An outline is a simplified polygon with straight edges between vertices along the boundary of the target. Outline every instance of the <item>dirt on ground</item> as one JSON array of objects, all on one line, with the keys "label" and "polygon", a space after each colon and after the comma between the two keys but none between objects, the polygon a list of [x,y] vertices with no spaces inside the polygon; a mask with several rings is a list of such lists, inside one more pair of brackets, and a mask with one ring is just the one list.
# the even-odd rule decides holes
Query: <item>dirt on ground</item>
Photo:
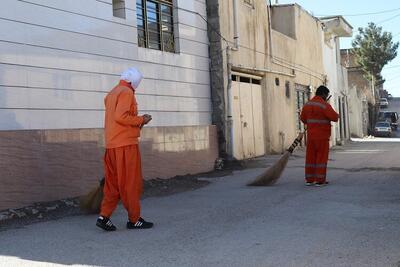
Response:
[{"label": "dirt on ground", "polygon": [[[144,192],[141,199],[151,197],[162,197],[183,192],[196,190],[208,185],[213,180],[211,179],[230,175],[233,171],[242,170],[248,168],[265,168],[269,166],[281,157],[281,155],[274,155],[267,158],[263,157],[245,161],[224,161],[223,168],[209,172],[193,175],[188,175],[178,176],[167,179],[153,179],[144,181]],[[79,209],[79,197],[54,201],[50,202],[36,203],[30,206],[18,209],[11,209],[0,211],[0,231],[9,230],[7,229],[22,227],[30,224],[52,220],[55,220],[70,216],[82,215],[86,214]],[[294,154],[292,157],[296,157]]]},{"label": "dirt on ground", "polygon": [[[0,232],[8,229],[22,227],[30,224],[52,220],[60,219],[69,216],[83,215],[86,214],[79,209],[79,197],[72,198],[48,202],[36,203],[30,206],[18,209],[11,209],[0,211]],[[216,170],[211,172],[194,175],[188,175],[178,176],[167,179],[160,179],[144,180],[144,191],[142,199],[150,197],[162,197],[174,194],[198,189],[208,185],[210,181],[204,178],[222,177],[230,174],[233,170],[245,168],[242,163],[228,163],[223,170]]]}]

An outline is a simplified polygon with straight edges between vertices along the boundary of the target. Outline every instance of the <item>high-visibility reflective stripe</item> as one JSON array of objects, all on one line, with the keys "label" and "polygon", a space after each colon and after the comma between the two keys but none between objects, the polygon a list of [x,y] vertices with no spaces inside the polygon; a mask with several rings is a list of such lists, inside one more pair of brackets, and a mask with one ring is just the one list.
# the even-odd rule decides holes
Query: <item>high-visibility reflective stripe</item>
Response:
[{"label": "high-visibility reflective stripe", "polygon": [[321,120],[313,119],[309,119],[305,122],[309,123],[324,124],[330,124],[330,121],[328,120]]},{"label": "high-visibility reflective stripe", "polygon": [[304,166],[308,167],[313,168],[323,168],[327,167],[327,164],[307,164]]},{"label": "high-visibility reflective stripe", "polygon": [[305,106],[316,106],[320,107],[324,109],[326,109],[326,105],[323,104],[318,102],[311,102],[311,101],[307,103],[306,102]]},{"label": "high-visibility reflective stripe", "polygon": [[315,174],[308,174],[304,175],[308,178],[308,177],[319,178],[325,178],[326,176],[327,175]]},{"label": "high-visibility reflective stripe", "polygon": [[311,101],[307,103],[304,105],[309,106],[317,106],[323,109],[326,109],[326,105],[323,104],[318,102],[311,102]]}]

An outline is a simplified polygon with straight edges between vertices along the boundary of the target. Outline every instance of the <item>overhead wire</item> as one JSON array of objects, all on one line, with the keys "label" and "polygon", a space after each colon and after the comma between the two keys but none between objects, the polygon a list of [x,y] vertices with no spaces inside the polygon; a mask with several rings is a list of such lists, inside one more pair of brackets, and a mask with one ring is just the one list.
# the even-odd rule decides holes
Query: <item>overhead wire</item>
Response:
[{"label": "overhead wire", "polygon": [[400,17],[400,13],[398,14],[396,14],[396,15],[381,21],[375,23],[375,24],[380,25],[387,22],[399,17]]},{"label": "overhead wire", "polygon": [[[286,64],[290,65],[289,67],[293,68],[297,68],[301,70],[311,72],[318,75],[324,76],[324,74],[313,70],[301,64],[296,63],[288,61],[289,60],[276,56],[274,56],[268,53],[269,52],[262,51],[248,47],[241,45],[238,47],[242,48],[271,57],[277,59]],[[203,15],[198,12],[190,10],[183,8],[177,7],[177,9],[198,15],[201,19],[205,21],[212,31],[216,33],[228,46],[230,46],[234,45],[234,42],[229,40],[221,34],[218,30],[213,27]]]},{"label": "overhead wire", "polygon": [[[365,13],[351,14],[344,14],[341,16],[352,17],[362,16],[375,15],[389,13],[394,12],[400,10],[400,8],[396,8],[394,9],[390,9],[381,11]],[[315,15],[318,16],[334,16],[332,15]]]}]

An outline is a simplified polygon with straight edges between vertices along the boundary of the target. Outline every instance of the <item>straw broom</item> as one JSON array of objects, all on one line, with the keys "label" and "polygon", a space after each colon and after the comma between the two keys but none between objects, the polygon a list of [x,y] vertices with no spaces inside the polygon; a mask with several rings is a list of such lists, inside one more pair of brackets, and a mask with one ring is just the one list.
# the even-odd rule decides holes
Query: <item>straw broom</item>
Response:
[{"label": "straw broom", "polygon": [[288,162],[290,156],[293,152],[295,148],[299,145],[304,135],[304,132],[301,132],[294,141],[291,145],[277,162],[260,175],[253,181],[247,184],[249,186],[271,186],[277,182],[285,168]]},{"label": "straw broom", "polygon": [[[103,193],[105,181],[104,177],[99,181],[99,185],[84,196],[80,198],[80,209],[84,212],[90,214],[96,214],[100,213],[101,203],[104,195]],[[140,129],[141,129],[145,126],[141,124]]]},{"label": "straw broom", "polygon": [[88,194],[80,198],[80,209],[86,213],[91,214],[97,214],[100,212],[100,208],[103,197],[103,190],[105,182],[105,178],[104,177],[99,181],[99,185],[88,193]]}]

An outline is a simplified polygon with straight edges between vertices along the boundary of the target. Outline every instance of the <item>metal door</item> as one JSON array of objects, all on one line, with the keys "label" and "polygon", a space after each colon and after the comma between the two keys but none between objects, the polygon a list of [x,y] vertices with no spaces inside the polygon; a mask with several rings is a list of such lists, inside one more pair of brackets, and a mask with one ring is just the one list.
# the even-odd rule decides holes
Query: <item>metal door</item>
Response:
[{"label": "metal door", "polygon": [[241,118],[242,135],[243,149],[243,158],[251,158],[255,156],[254,124],[253,117],[253,107],[252,87],[250,83],[240,83],[239,90],[240,94]]},{"label": "metal door", "polygon": [[240,77],[238,76],[237,80],[232,82],[232,95],[231,99],[233,116],[233,156],[238,160],[251,158],[265,154],[264,127],[262,112],[262,95],[261,86],[258,81],[255,85],[253,79]]}]

